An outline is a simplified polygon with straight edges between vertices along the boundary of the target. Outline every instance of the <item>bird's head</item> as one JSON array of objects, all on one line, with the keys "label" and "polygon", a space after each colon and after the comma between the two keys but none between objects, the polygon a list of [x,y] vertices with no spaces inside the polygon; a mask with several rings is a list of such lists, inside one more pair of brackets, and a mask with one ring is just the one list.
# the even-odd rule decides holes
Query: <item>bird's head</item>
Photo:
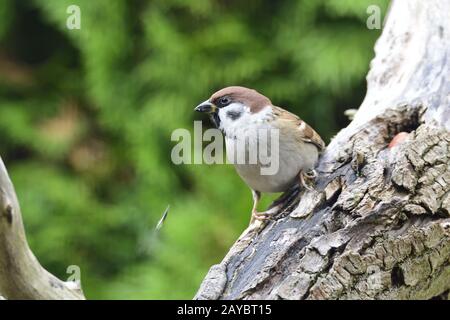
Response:
[{"label": "bird's head", "polygon": [[271,105],[271,101],[266,97],[255,90],[238,86],[230,86],[232,87],[227,87],[216,92],[207,100],[199,104],[194,110],[200,112],[208,113],[216,127],[220,127],[220,123],[229,121],[233,122],[239,119],[244,115],[248,114],[249,115],[255,114],[262,110],[266,106]]}]

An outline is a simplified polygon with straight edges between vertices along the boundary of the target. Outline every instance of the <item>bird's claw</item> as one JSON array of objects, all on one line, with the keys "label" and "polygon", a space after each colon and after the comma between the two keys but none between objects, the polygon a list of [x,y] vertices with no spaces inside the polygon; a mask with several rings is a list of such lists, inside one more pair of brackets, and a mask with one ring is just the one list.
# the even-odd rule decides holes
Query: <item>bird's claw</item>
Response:
[{"label": "bird's claw", "polygon": [[252,219],[263,221],[268,220],[270,220],[271,216],[271,214],[267,212],[262,212],[252,211]]},{"label": "bird's claw", "polygon": [[313,184],[314,180],[317,176],[317,174],[315,170],[310,170],[307,172],[303,172],[303,170],[300,174],[300,181],[302,186],[306,189],[310,191],[314,191],[315,190],[311,185]]},{"label": "bird's claw", "polygon": [[317,173],[316,170],[312,169],[304,173],[305,177],[307,177],[309,179],[315,179],[317,177]]},{"label": "bird's claw", "polygon": [[268,210],[263,212],[259,212],[255,210],[252,210],[252,215],[250,224],[252,224],[255,220],[264,222],[265,221],[273,220],[273,218],[279,208],[278,206],[274,207],[273,207]]}]

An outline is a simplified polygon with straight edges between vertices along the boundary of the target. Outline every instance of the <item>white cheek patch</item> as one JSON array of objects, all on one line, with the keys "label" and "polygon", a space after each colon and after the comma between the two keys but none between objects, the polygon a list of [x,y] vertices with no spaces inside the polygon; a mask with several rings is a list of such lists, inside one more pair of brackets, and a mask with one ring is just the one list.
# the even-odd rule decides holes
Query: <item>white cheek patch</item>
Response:
[{"label": "white cheek patch", "polygon": [[261,123],[267,121],[271,117],[272,113],[270,106],[268,106],[256,113],[251,113],[248,107],[240,103],[233,103],[225,107],[219,109],[219,117],[221,121],[223,127],[225,128],[231,125],[235,125],[238,121],[240,123],[239,126],[250,124],[254,124]]},{"label": "white cheek patch", "polygon": [[239,123],[250,113],[247,107],[240,103],[233,103],[225,107],[219,109],[220,127],[225,130],[233,128],[237,126],[237,123]]},{"label": "white cheek patch", "polygon": [[225,107],[221,108],[218,113],[220,120],[220,129],[222,129],[226,135],[230,137],[242,134],[250,128],[256,128],[262,125],[265,126],[267,122],[272,116],[272,110],[270,106],[268,106],[256,113],[251,113],[248,107],[240,103],[233,103]]}]

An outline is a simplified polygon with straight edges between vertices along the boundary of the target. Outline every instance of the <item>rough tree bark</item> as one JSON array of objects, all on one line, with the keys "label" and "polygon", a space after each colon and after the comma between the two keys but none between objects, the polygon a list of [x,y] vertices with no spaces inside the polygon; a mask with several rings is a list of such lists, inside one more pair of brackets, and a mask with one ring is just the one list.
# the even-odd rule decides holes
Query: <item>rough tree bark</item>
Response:
[{"label": "rough tree bark", "polygon": [[9,299],[42,299],[49,300],[84,299],[80,284],[75,282],[63,282],[48,272],[41,266],[29,247],[26,238],[19,205],[12,183],[1,158],[0,159],[0,300],[4,298]]},{"label": "rough tree bark", "polygon": [[384,30],[375,47],[376,54],[367,77],[368,87],[366,97],[352,123],[332,140],[319,162],[317,169],[316,191],[293,191],[293,196],[276,219],[263,225],[249,227],[234,245],[221,263],[212,267],[200,287],[195,299],[413,299],[448,298],[450,286],[450,132],[450,1],[434,0],[397,0],[392,3]]}]

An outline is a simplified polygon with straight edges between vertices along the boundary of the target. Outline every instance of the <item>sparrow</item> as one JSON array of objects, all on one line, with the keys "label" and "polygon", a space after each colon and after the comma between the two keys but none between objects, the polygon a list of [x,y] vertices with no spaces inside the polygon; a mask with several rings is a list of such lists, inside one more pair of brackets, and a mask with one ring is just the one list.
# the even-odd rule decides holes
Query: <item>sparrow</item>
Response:
[{"label": "sparrow", "polygon": [[[261,138],[255,132],[267,130],[278,130],[278,168],[272,175],[262,174],[262,170],[266,164],[257,159],[256,162],[234,163],[237,172],[244,181],[251,188],[253,199],[252,216],[250,224],[256,220],[268,220],[277,209],[263,212],[256,211],[261,197],[261,193],[272,193],[285,192],[296,184],[300,184],[306,188],[311,189],[310,183],[316,176],[314,168],[320,154],[325,149],[325,144],[318,133],[296,115],[272,104],[271,100],[255,90],[238,86],[230,86],[216,92],[207,100],[199,104],[194,110],[200,112],[209,114],[212,123],[224,133],[227,158],[231,152],[236,152],[236,144],[244,141],[245,148],[241,152],[249,152],[249,141],[254,138],[260,142]],[[269,145],[267,149],[276,150]]]}]

